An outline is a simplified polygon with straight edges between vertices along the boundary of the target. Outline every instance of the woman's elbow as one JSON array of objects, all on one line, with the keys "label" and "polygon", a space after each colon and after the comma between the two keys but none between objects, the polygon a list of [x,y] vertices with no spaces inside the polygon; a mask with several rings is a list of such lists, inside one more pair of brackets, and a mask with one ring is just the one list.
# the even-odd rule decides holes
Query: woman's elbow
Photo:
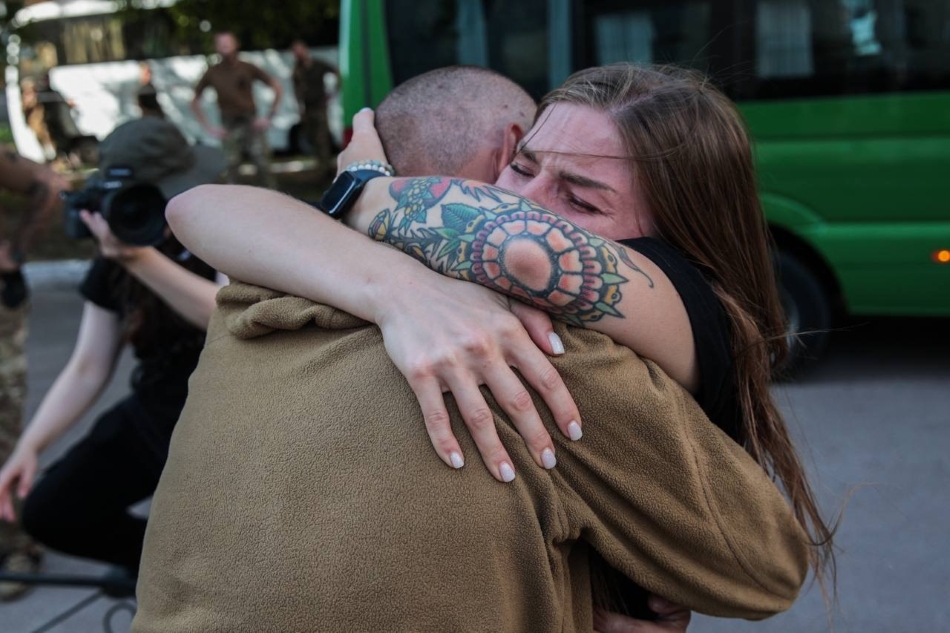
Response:
[{"label": "woman's elbow", "polygon": [[217,190],[221,185],[206,184],[197,186],[175,196],[167,204],[165,214],[167,223],[177,238],[184,243],[190,234],[195,224],[194,220],[204,209],[212,209],[216,206],[210,203],[209,197],[216,195]]}]

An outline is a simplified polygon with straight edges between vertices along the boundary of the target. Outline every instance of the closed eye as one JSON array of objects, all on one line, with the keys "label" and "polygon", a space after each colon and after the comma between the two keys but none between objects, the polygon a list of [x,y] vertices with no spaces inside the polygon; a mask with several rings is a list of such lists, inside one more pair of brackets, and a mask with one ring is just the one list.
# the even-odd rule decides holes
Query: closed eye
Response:
[{"label": "closed eye", "polygon": [[528,178],[535,176],[530,171],[514,162],[508,164],[512,171],[513,171],[520,176]]},{"label": "closed eye", "polygon": [[596,207],[573,196],[568,196],[568,202],[573,206],[585,212],[590,213],[600,213],[600,210]]}]

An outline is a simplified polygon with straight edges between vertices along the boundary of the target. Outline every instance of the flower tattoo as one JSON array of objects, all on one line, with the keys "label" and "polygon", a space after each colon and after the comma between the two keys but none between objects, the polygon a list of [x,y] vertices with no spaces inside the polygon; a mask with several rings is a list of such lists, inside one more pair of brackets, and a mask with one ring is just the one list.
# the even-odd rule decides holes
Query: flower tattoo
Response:
[{"label": "flower tattoo", "polygon": [[[438,272],[486,286],[540,308],[569,323],[580,326],[597,321],[606,315],[624,319],[617,307],[622,297],[621,286],[629,281],[620,266],[644,276],[651,289],[654,281],[633,262],[623,248],[590,234],[537,205],[491,186],[464,180],[439,178],[418,178],[398,181],[390,187],[390,194],[396,202],[395,208],[378,214],[370,226],[369,235],[377,240],[387,242],[422,261]],[[493,206],[475,206],[486,202]],[[454,185],[456,193],[448,195]]]}]

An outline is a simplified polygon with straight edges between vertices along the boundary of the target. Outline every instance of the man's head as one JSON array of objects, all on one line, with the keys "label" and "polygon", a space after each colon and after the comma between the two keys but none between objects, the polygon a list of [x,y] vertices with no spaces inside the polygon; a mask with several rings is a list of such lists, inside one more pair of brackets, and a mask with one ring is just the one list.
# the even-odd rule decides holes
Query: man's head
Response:
[{"label": "man's head", "polygon": [[214,40],[214,44],[215,52],[224,59],[231,59],[236,58],[239,48],[239,43],[237,38],[232,32],[226,31],[215,33]]},{"label": "man's head", "polygon": [[494,71],[477,67],[456,66],[437,69],[411,79],[393,89],[376,110],[375,123],[388,157],[400,176],[448,175],[493,182],[512,157],[518,143],[532,124],[536,107],[534,100],[517,84]]},{"label": "man's head", "polygon": [[303,62],[310,58],[310,49],[304,41],[297,39],[291,45],[291,50],[296,61]]}]

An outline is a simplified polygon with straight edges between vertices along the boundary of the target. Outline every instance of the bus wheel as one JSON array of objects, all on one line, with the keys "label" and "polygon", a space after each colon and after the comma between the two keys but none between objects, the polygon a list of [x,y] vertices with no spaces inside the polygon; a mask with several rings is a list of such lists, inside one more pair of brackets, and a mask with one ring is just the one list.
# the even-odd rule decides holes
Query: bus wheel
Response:
[{"label": "bus wheel", "polygon": [[788,356],[777,372],[779,379],[798,376],[806,366],[820,357],[828,345],[832,320],[832,308],[827,290],[811,269],[787,252],[779,251],[775,258],[776,271],[778,276],[780,297],[787,324]]}]

